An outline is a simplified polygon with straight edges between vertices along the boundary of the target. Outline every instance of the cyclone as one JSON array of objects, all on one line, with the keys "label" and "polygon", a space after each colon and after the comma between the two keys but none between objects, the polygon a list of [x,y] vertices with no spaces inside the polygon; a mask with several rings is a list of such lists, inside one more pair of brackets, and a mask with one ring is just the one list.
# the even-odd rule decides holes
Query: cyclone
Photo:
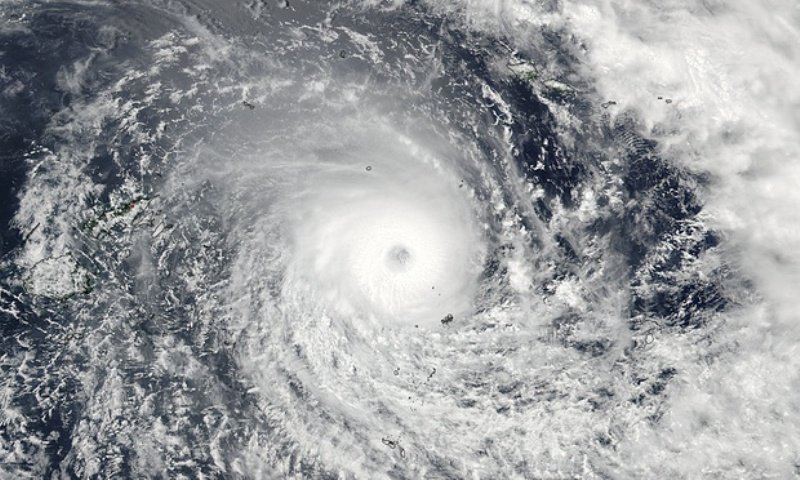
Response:
[{"label": "cyclone", "polygon": [[481,267],[481,243],[475,207],[452,164],[458,161],[454,158],[437,158],[394,131],[357,124],[347,124],[341,128],[374,138],[354,138],[338,151],[327,152],[314,164],[322,164],[323,170],[311,172],[307,184],[292,194],[285,211],[292,233],[291,283],[307,283],[319,296],[329,299],[332,308],[401,324],[426,323],[456,312],[460,314],[469,313],[476,283]]},{"label": "cyclone", "polygon": [[788,478],[800,472],[797,282],[798,276],[798,103],[791,79],[800,75],[796,7],[788,0],[775,0],[768,8],[737,0],[723,4],[686,0],[662,4],[616,0],[237,1],[191,0],[59,2],[0,2],[0,478],[394,478]]}]

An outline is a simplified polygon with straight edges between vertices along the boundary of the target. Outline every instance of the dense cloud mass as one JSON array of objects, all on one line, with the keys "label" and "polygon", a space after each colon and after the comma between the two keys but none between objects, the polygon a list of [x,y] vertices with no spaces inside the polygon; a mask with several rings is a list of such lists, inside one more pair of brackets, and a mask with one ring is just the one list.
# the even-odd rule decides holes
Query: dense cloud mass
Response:
[{"label": "dense cloud mass", "polygon": [[800,11],[792,0],[753,2],[592,0],[242,1],[189,0],[58,2],[0,1],[0,478],[786,478],[800,474],[800,304],[800,192]]}]

